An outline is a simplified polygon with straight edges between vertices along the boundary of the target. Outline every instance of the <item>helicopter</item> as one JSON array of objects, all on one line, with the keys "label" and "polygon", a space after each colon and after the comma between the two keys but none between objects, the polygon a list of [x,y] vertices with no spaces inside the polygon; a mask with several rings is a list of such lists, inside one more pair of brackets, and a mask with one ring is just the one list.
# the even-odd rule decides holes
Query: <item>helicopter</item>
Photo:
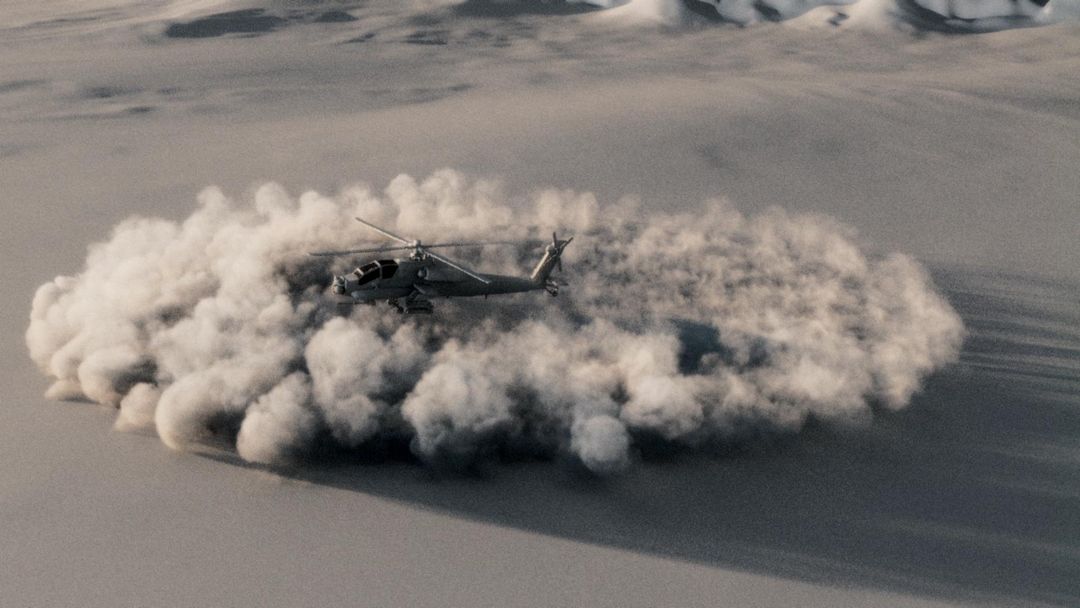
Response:
[{"label": "helicopter", "polygon": [[573,237],[561,241],[553,231],[551,241],[545,248],[544,255],[528,277],[480,273],[431,250],[439,248],[471,247],[493,245],[541,244],[545,241],[507,241],[461,242],[425,244],[419,239],[409,240],[356,217],[356,221],[401,245],[336,251],[309,252],[313,256],[340,256],[397,251],[410,251],[408,258],[377,259],[359,266],[352,273],[333,277],[330,289],[336,296],[348,296],[349,300],[340,303],[347,305],[360,304],[374,305],[383,299],[403,314],[431,314],[434,309],[431,299],[498,295],[543,290],[555,297],[566,283],[552,278],[551,273],[556,267],[562,271],[562,253]]}]

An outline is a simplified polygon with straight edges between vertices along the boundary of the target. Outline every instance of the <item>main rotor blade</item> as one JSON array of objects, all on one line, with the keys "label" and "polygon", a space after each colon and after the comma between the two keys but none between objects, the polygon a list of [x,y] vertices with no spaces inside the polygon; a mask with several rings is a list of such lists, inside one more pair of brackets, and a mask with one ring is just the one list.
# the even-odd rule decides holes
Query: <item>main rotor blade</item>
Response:
[{"label": "main rotor blade", "polygon": [[435,243],[437,244],[422,244],[423,249],[435,248],[484,246],[495,245],[516,245],[535,246],[546,242],[539,240],[528,240],[512,241],[509,240],[505,241],[489,241],[467,242]]},{"label": "main rotor blade", "polygon": [[[419,247],[424,250],[431,248],[468,247],[477,246],[502,245],[522,245],[533,246],[544,243],[544,241],[532,240],[526,240],[522,241],[499,241],[465,242],[449,243],[423,244]],[[358,254],[365,253],[374,253],[394,251],[406,251],[416,249],[410,242],[410,246],[400,246],[327,251],[314,252],[310,252],[309,255],[326,257]]]},{"label": "main rotor blade", "polygon": [[373,248],[335,251],[309,252],[309,255],[314,256],[323,256],[327,257],[334,256],[340,256],[364,253],[373,253],[393,251],[410,250],[414,247],[395,246],[397,247],[391,247]]},{"label": "main rotor blade", "polygon": [[426,252],[427,255],[462,272],[467,275],[485,284],[490,284],[490,280],[485,278],[463,266],[439,254],[432,252]]},{"label": "main rotor blade", "polygon": [[406,245],[412,245],[413,241],[407,240],[399,236],[389,232],[358,217],[353,218],[360,223],[391,239],[398,241]]}]

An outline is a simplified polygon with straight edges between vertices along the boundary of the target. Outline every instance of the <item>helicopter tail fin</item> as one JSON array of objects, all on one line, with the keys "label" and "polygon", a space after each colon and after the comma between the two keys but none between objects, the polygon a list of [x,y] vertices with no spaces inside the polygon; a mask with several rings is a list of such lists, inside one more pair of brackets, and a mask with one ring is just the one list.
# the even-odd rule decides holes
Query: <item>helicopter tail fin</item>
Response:
[{"label": "helicopter tail fin", "polygon": [[557,266],[561,272],[562,268],[561,255],[566,246],[573,240],[573,237],[565,240],[559,240],[554,232],[552,234],[552,243],[546,247],[544,255],[533,271],[530,278],[535,283],[543,285],[547,283],[549,276]]}]

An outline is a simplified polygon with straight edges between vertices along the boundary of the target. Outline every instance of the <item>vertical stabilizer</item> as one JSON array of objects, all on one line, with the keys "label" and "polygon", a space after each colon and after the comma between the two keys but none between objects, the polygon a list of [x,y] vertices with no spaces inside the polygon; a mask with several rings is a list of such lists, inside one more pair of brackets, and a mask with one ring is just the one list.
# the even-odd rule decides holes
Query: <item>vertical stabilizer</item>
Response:
[{"label": "vertical stabilizer", "polygon": [[573,240],[573,237],[566,240],[560,241],[554,232],[552,235],[552,243],[546,247],[544,255],[533,271],[530,278],[534,282],[538,284],[545,284],[556,266],[562,270],[561,255],[566,246]]}]

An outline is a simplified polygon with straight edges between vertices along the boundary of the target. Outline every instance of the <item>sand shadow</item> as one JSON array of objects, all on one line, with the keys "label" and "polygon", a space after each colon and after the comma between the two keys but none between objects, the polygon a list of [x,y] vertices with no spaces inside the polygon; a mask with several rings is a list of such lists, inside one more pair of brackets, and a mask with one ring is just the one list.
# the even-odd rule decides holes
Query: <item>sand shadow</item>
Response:
[{"label": "sand shadow", "polygon": [[907,411],[880,416],[871,427],[847,432],[813,427],[793,441],[717,457],[675,453],[643,463],[622,477],[597,478],[565,463],[527,461],[486,467],[467,475],[437,472],[402,460],[401,453],[368,454],[362,463],[344,456],[284,473],[310,482],[391,499],[410,506],[537,533],[709,565],[840,586],[855,586],[972,602],[1080,604],[1080,457],[1080,289],[1016,278],[939,272],[936,276],[972,331],[960,363],[934,376]]},{"label": "sand shadow", "polygon": [[217,37],[229,34],[239,34],[256,35],[274,31],[284,26],[289,20],[269,13],[262,9],[246,9],[209,15],[191,21],[171,23],[165,28],[164,35],[168,38],[204,38]]},{"label": "sand shadow", "polygon": [[604,10],[603,7],[582,2],[571,2],[564,0],[550,0],[546,1],[528,0],[468,0],[452,7],[451,12],[455,16],[479,18],[508,18],[527,15],[545,15],[549,16],[570,15],[576,15]]},{"label": "sand shadow", "polygon": [[163,33],[166,38],[183,39],[214,38],[228,35],[255,36],[273,32],[290,25],[310,23],[319,24],[337,24],[354,22],[360,19],[345,10],[338,9],[328,10],[299,10],[270,12],[265,9],[253,8],[212,14],[189,21],[179,21],[168,24]]}]

